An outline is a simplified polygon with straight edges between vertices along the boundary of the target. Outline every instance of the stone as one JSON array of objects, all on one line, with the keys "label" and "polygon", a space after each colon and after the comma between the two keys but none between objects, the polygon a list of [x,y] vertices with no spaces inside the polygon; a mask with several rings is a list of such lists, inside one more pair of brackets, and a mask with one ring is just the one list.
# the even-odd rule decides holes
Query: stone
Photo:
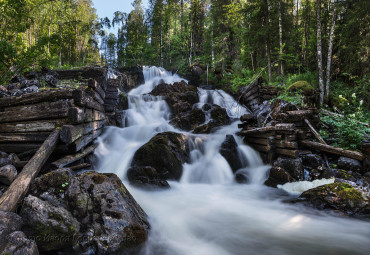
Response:
[{"label": "stone", "polygon": [[10,185],[16,178],[17,176],[17,172],[16,168],[12,165],[6,165],[1,167],[0,168],[0,183],[2,183],[6,185]]},{"label": "stone", "polygon": [[284,157],[280,157],[274,162],[274,166],[276,166],[280,167],[289,173],[294,179],[302,181],[303,179],[304,181],[304,171],[303,166],[300,159],[295,159]]},{"label": "stone", "polygon": [[40,82],[36,79],[32,79],[34,80],[23,80],[21,83],[20,88],[22,89],[30,87],[38,87],[40,86]]},{"label": "stone", "polygon": [[25,222],[23,229],[27,235],[35,237],[37,244],[41,251],[53,251],[71,247],[74,245],[75,237],[78,236],[80,229],[80,224],[77,220],[69,211],[62,207],[55,206],[50,203],[32,195],[29,195],[24,199],[24,203],[20,214]]},{"label": "stone", "polygon": [[125,93],[121,92],[119,95],[117,107],[117,110],[122,110],[120,111],[127,110],[129,108],[129,104],[127,95]]},{"label": "stone", "polygon": [[303,192],[300,197],[303,201],[314,207],[318,209],[331,209],[338,210],[346,214],[351,215],[363,215],[370,216],[370,206],[369,202],[370,198],[367,194],[362,192],[362,189],[356,186],[353,186],[348,183],[344,182],[336,182],[334,183],[325,185]]},{"label": "stone", "polygon": [[205,122],[206,118],[204,112],[200,109],[196,108],[194,109],[193,109],[189,112],[181,113],[171,119],[170,123],[176,127],[182,130],[187,131],[193,130],[203,123]]},{"label": "stone", "polygon": [[212,119],[213,119],[218,123],[224,124],[228,124],[230,120],[229,116],[228,116],[225,108],[222,108],[218,106],[214,106],[210,113]]},{"label": "stone", "polygon": [[243,164],[241,159],[240,158],[240,154],[238,150],[238,144],[237,144],[233,135],[226,135],[226,139],[224,141],[221,145],[220,150],[220,154],[226,159],[230,166],[233,171],[234,172],[243,167]]},{"label": "stone", "polygon": [[33,85],[28,87],[27,87],[23,89],[22,90],[23,94],[33,93],[37,93],[39,90],[39,88],[37,86]]},{"label": "stone", "polygon": [[268,186],[276,188],[278,186],[276,185],[282,184],[280,185],[290,182],[296,182],[296,179],[295,179],[290,175],[288,171],[287,171],[281,167],[276,165],[274,165],[270,170],[268,179],[266,180],[264,184]]},{"label": "stone", "polygon": [[163,133],[159,133],[154,137],[147,143],[142,146],[135,154],[132,162],[132,166],[139,166],[144,167],[149,166],[155,168],[159,174],[165,179],[180,180],[182,173],[182,166],[184,162],[189,162],[190,158],[190,153],[187,141],[186,135],[172,132],[167,132]]},{"label": "stone", "polygon": [[344,157],[340,157],[338,160],[338,168],[340,169],[349,170],[347,171],[361,172],[362,168],[362,167],[361,163],[357,160]]},{"label": "stone", "polygon": [[318,169],[318,168],[323,166],[323,160],[320,155],[309,153],[311,154],[306,154],[302,155],[302,161],[304,168],[309,169]]},{"label": "stone", "polygon": [[57,87],[58,81],[55,77],[54,75],[50,74],[46,74],[44,80],[45,78],[46,85],[49,87]]},{"label": "stone", "polygon": [[158,173],[157,170],[152,167],[148,166],[144,167],[133,167],[129,168],[127,172],[127,176],[129,180],[132,185],[147,189],[159,189],[157,188],[165,189],[170,188],[170,186],[167,181],[162,178]]}]

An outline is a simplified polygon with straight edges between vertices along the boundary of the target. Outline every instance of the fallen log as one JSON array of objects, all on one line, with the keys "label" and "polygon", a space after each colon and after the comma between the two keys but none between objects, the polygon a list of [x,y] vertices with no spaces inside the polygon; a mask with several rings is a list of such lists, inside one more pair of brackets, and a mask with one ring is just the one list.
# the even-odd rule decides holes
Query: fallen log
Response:
[{"label": "fallen log", "polygon": [[94,100],[94,99],[87,95],[85,91],[81,89],[79,89],[73,91],[73,95],[74,103],[78,106],[83,106],[88,108],[97,110],[103,112],[104,112],[104,107],[100,104]]},{"label": "fallen log", "polygon": [[299,151],[297,150],[293,150],[285,149],[277,148],[276,151],[278,154],[294,158],[298,158],[299,156]]},{"label": "fallen log", "polygon": [[0,98],[0,108],[5,107],[21,105],[35,104],[36,103],[51,101],[56,101],[66,99],[71,99],[72,97],[72,90],[46,90],[48,91],[43,91],[35,93],[26,94],[21,96],[22,97],[15,97],[15,96]]},{"label": "fallen log", "polygon": [[50,134],[50,132],[31,132],[29,133],[0,133],[0,141],[3,142],[43,142]]},{"label": "fallen log", "polygon": [[65,125],[62,127],[60,137],[62,142],[66,144],[70,144],[84,135],[88,134],[93,131],[99,129],[103,127],[105,123],[105,120],[101,121],[96,121],[78,125]]},{"label": "fallen log", "polygon": [[73,107],[69,109],[68,114],[68,121],[69,123],[74,125],[81,124],[85,122],[98,121],[105,120],[105,114],[102,112],[91,109],[84,109],[76,107]]},{"label": "fallen log", "polygon": [[0,128],[1,132],[10,132],[14,133],[31,132],[50,132],[54,130],[55,128],[60,127],[67,123],[67,118],[63,118],[65,119],[48,120],[30,121],[19,122],[3,123],[0,124]]},{"label": "fallen log", "polygon": [[296,142],[292,142],[279,140],[275,142],[275,146],[278,148],[287,149],[298,149],[298,144]]},{"label": "fallen log", "polygon": [[117,100],[119,98],[119,94],[117,89],[115,92],[106,92],[105,97],[105,99],[113,99]]},{"label": "fallen log", "polygon": [[245,99],[249,97],[249,96],[253,94],[258,93],[258,86],[255,86],[253,87],[243,95],[243,99],[245,102]]},{"label": "fallen log", "polygon": [[299,141],[299,144],[305,147],[312,149],[329,153],[336,155],[343,156],[349,158],[355,159],[361,161],[364,159],[364,155],[362,153],[354,151],[347,150],[341,149],[343,148],[338,148],[325,144],[310,141],[306,140],[301,140],[303,141]]},{"label": "fallen log", "polygon": [[96,80],[90,78],[88,81],[88,87],[96,91],[104,101],[105,98],[105,93],[104,91]]},{"label": "fallen log", "polygon": [[3,112],[0,112],[0,123],[14,122],[34,120],[45,120],[66,118],[68,115],[68,109],[72,106],[69,100],[60,100],[56,102],[47,102],[30,105],[10,107],[5,108]]},{"label": "fallen log", "polygon": [[68,155],[58,160],[53,162],[51,165],[56,168],[62,168],[79,160],[85,157],[93,152],[97,146],[97,143],[86,148],[80,152],[74,155]]},{"label": "fallen log", "polygon": [[100,130],[94,130],[93,133],[86,135],[78,139],[69,145],[68,146],[69,150],[73,152],[78,152],[89,144],[95,139],[102,133],[103,129],[98,129]]},{"label": "fallen log", "polygon": [[269,152],[275,149],[276,148],[272,145],[263,145],[247,142],[248,145],[254,149],[260,152]]},{"label": "fallen log", "polygon": [[71,169],[72,171],[76,171],[89,168],[91,167],[91,164],[85,163],[82,164],[70,167],[68,168]]},{"label": "fallen log", "polygon": [[0,199],[0,210],[14,212],[24,197],[27,193],[29,189],[30,185],[37,176],[42,167],[49,157],[53,151],[57,143],[60,131],[55,129],[50,135],[44,142],[37,152],[26,165],[14,181]]},{"label": "fallen log", "polygon": [[305,122],[308,126],[312,133],[319,142],[320,140],[320,143],[324,144],[328,144],[325,141],[315,129],[311,124],[309,120],[307,119],[304,120]]}]

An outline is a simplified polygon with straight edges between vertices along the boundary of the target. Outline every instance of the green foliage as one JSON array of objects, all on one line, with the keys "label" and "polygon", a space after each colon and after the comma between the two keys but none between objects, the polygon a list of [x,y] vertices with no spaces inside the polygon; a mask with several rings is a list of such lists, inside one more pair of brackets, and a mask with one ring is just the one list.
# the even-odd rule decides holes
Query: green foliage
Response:
[{"label": "green foliage", "polygon": [[310,94],[314,93],[314,89],[311,84],[306,81],[298,81],[290,85],[287,89],[288,91],[292,92],[296,91],[300,91],[305,95],[312,95]]},{"label": "green foliage", "polygon": [[362,142],[365,138],[369,138],[370,130],[368,126],[359,123],[359,121],[367,121],[369,124],[369,119],[366,119],[361,110],[353,114],[342,116],[329,116],[321,115],[321,121],[330,129],[321,129],[320,132],[321,136],[326,140],[331,141],[333,145],[339,147],[352,150],[360,150]]}]

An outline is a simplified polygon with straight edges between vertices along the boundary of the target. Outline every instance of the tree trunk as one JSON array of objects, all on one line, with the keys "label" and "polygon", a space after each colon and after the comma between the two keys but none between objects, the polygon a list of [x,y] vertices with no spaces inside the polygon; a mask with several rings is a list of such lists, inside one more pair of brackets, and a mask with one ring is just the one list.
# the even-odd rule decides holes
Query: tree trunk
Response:
[{"label": "tree trunk", "polygon": [[184,14],[183,13],[184,7],[183,0],[181,0],[181,32],[183,32],[183,25],[184,23],[183,18]]},{"label": "tree trunk", "polygon": [[322,52],[322,48],[321,29],[321,0],[318,0],[317,3],[317,60],[318,76],[319,80],[320,96],[320,104],[322,105],[324,101],[324,96],[325,90],[324,86],[323,69]]},{"label": "tree trunk", "polygon": [[267,54],[268,68],[268,72],[269,82],[273,81],[272,80],[271,62],[270,42],[269,29],[269,9],[268,11],[269,5],[269,1],[267,0],[265,0],[266,6],[266,21],[265,21],[267,29],[266,47]]},{"label": "tree trunk", "polygon": [[333,13],[331,27],[329,39],[328,54],[327,62],[326,77],[326,87],[325,96],[328,100],[329,97],[330,87],[330,76],[331,68],[332,56],[333,44],[335,27],[336,17],[337,5],[337,1],[335,0],[334,3],[333,9]]},{"label": "tree trunk", "polygon": [[0,210],[3,210],[13,212],[17,209],[17,207],[27,193],[30,186],[33,181],[37,176],[42,167],[45,163],[53,151],[57,143],[59,135],[60,130],[56,130],[50,134],[50,135],[45,141],[36,153],[26,165],[16,179],[10,186],[0,199]]},{"label": "tree trunk", "polygon": [[279,36],[280,54],[280,69],[281,75],[284,75],[284,71],[283,60],[283,38],[282,40],[283,35],[282,18],[282,0],[279,0],[278,4],[279,12]]}]

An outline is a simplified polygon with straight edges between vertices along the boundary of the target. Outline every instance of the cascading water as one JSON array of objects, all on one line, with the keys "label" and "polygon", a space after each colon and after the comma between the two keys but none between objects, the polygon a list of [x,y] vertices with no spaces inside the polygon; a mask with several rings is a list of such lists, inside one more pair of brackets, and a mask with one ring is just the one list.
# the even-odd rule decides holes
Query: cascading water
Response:
[{"label": "cascading water", "polygon": [[[274,189],[262,186],[269,168],[264,166],[258,155],[250,147],[243,145],[241,139],[235,136],[239,153],[245,167],[239,170],[246,174],[251,184],[245,185],[236,184],[233,180],[234,176],[228,162],[219,154],[219,149],[227,134],[233,134],[238,130],[236,122],[222,128],[212,135],[192,135],[191,144],[191,162],[183,166],[183,175],[180,182],[170,182],[171,189],[157,192],[140,190],[130,186],[125,179],[127,170],[136,150],[152,138],[156,133],[167,131],[182,132],[169,125],[170,112],[166,103],[162,98],[145,95],[162,81],[170,84],[182,80],[179,76],[171,74],[163,69],[154,67],[145,67],[144,71],[145,83],[129,93],[129,107],[125,115],[126,128],[109,127],[100,139],[97,154],[99,161],[97,168],[102,172],[115,172],[123,181],[137,201],[148,214],[152,229],[146,246],[142,253],[146,255],[196,255],[293,254],[370,254],[370,224],[359,220],[336,217],[301,206],[284,203],[288,195],[279,189]],[[231,96],[220,90],[207,90],[199,89],[200,103],[196,106],[200,108],[205,104],[217,104],[227,109],[228,116],[236,118],[249,111],[236,103]]]}]

